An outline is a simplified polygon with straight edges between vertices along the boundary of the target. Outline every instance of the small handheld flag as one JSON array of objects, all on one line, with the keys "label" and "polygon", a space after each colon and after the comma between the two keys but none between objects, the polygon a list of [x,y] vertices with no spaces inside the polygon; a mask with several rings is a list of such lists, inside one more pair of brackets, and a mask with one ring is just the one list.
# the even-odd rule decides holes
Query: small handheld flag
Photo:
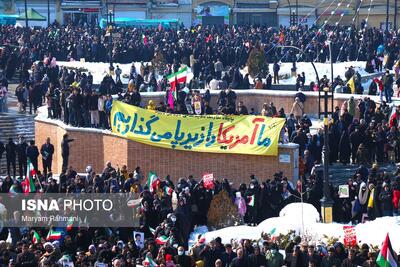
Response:
[{"label": "small handheld flag", "polygon": [[254,207],[255,205],[255,196],[253,195],[249,196],[248,197],[248,205]]},{"label": "small handheld flag", "polygon": [[386,236],[386,237],[376,261],[379,266],[382,267],[398,267],[397,260],[396,262],[395,255],[396,255],[393,251],[388,232]]},{"label": "small handheld flag", "polygon": [[34,244],[38,244],[40,241],[40,235],[35,231],[33,231],[33,234],[32,241]]},{"label": "small handheld flag", "polygon": [[50,229],[46,238],[47,241],[53,241],[60,240],[62,236],[62,232],[60,231],[56,231],[52,229]]},{"label": "small handheld flag", "polygon": [[148,178],[147,185],[151,193],[152,192],[156,189],[156,188],[159,182],[159,179],[156,173],[152,171],[150,171],[148,175]]}]

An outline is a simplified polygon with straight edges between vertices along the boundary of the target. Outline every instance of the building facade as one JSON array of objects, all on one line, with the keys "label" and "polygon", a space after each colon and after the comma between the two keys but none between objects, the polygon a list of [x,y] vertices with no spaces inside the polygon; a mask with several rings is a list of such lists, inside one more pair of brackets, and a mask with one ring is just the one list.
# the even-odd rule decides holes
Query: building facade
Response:
[{"label": "building facade", "polygon": [[[273,27],[286,26],[290,25],[291,20],[310,25],[316,24],[321,26],[325,23],[332,25],[336,23],[347,25],[354,23],[359,26],[364,20],[369,26],[385,28],[386,19],[386,0],[259,0],[51,0],[47,1],[41,0],[26,0],[28,6],[47,18],[49,14],[51,23],[55,20],[63,24],[71,21],[77,23],[98,24],[101,18],[105,18],[108,11],[112,10],[117,18],[154,19],[177,19],[187,27],[198,24],[227,25],[260,25]],[[25,0],[0,0],[0,13],[21,15],[25,9]],[[397,15],[395,9],[397,0],[389,0],[389,28],[399,28],[398,16],[400,8],[397,4]],[[46,26],[48,21],[29,22],[29,26]],[[291,15],[298,15],[295,19]]]}]

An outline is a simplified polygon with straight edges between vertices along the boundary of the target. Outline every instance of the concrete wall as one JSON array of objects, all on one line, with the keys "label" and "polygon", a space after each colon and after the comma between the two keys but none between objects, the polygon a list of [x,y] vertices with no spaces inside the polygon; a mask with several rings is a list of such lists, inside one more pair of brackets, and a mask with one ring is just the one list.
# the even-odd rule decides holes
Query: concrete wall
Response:
[{"label": "concrete wall", "polygon": [[[237,101],[243,101],[248,110],[252,108],[257,112],[261,112],[263,103],[273,102],[278,110],[283,107],[287,115],[290,112],[294,101],[294,98],[297,92],[291,91],[283,91],[261,90],[253,89],[251,90],[235,90],[237,97]],[[314,115],[318,114],[318,92],[303,92],[306,96],[305,109],[305,113]],[[165,92],[154,92],[152,93],[141,93],[142,99],[142,106],[146,106],[149,100],[153,100],[157,104],[165,100]],[[347,100],[350,96],[349,94],[335,94],[334,105],[341,107],[342,103]],[[217,103],[219,91],[211,91],[212,98],[211,99],[211,106],[216,109]],[[371,97],[378,102],[379,97]],[[354,95],[356,99],[362,96]],[[323,109],[323,100],[321,103],[321,109]],[[331,104],[329,100],[329,108]],[[204,93],[204,90],[200,91]]]},{"label": "concrete wall", "polygon": [[[129,170],[133,171],[135,167],[140,166],[146,175],[151,170],[156,171],[160,177],[165,177],[168,173],[175,180],[192,174],[197,178],[201,177],[204,172],[213,172],[216,178],[227,178],[238,186],[241,182],[249,182],[249,175],[254,174],[261,179],[271,178],[273,174],[282,170],[289,179],[298,180],[298,146],[294,144],[280,145],[278,157],[232,154],[226,154],[191,152],[168,149],[151,146],[128,140],[110,133],[103,132],[99,130],[76,128],[66,126],[60,122],[37,118],[35,122],[35,139],[38,146],[44,143],[46,138],[50,138],[55,147],[55,154],[53,160],[53,173],[60,173],[62,164],[61,151],[61,142],[63,134],[68,133],[70,138],[75,138],[74,142],[70,143],[70,152],[69,165],[79,172],[85,172],[86,165],[91,165],[96,172],[101,172],[107,161],[111,161],[113,166],[126,164]],[[39,169],[41,169],[41,160],[39,160]]]}]

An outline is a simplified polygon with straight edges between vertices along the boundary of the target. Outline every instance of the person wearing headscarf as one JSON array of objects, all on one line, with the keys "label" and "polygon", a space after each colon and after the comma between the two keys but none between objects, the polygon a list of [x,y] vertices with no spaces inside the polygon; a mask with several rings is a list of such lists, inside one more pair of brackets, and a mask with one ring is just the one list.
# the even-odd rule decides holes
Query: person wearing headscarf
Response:
[{"label": "person wearing headscarf", "polygon": [[149,100],[148,103],[147,107],[146,108],[150,110],[155,110],[156,108],[155,104],[154,104],[153,100]]}]

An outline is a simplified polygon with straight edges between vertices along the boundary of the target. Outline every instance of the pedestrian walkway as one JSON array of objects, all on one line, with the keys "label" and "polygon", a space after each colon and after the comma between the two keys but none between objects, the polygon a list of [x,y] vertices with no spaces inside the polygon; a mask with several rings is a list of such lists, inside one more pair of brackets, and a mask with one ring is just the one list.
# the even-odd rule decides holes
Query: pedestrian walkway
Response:
[{"label": "pedestrian walkway", "polygon": [[[9,138],[13,138],[13,142],[17,142],[18,136],[22,136],[27,140],[34,140],[35,135],[34,126],[34,116],[30,115],[26,115],[18,114],[15,110],[11,109],[9,113],[0,113],[0,140],[5,144],[7,143]],[[7,169],[5,152],[0,162],[0,176],[5,175]]]}]

